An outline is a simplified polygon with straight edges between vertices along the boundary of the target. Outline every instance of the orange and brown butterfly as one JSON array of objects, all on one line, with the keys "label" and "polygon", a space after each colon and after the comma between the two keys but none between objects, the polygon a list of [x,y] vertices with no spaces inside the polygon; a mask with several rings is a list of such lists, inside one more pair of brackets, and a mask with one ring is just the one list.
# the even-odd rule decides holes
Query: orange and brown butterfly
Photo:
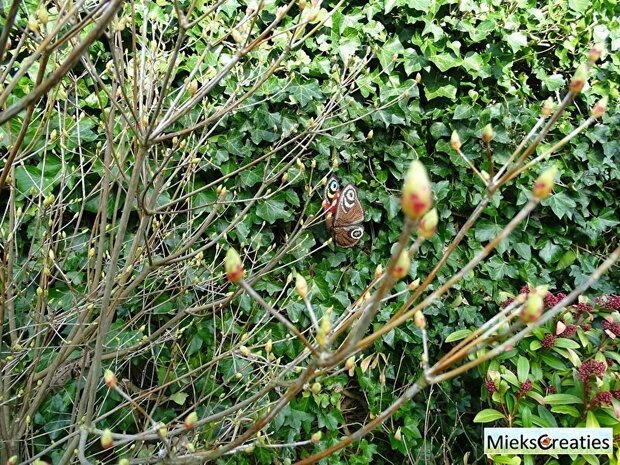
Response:
[{"label": "orange and brown butterfly", "polygon": [[364,210],[359,200],[357,189],[352,184],[348,184],[344,189],[340,190],[340,184],[335,177],[331,177],[328,181],[326,187],[322,206],[327,213],[326,218],[326,228],[336,245],[346,248],[355,246],[360,240],[364,232],[364,228],[361,224],[364,219]]}]

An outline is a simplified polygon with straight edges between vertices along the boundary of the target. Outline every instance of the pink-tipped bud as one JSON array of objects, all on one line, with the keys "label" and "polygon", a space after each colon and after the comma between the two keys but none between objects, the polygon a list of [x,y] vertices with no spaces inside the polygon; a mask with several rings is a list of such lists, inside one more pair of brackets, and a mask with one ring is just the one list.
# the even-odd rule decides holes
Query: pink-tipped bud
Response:
[{"label": "pink-tipped bud", "polygon": [[415,280],[410,283],[407,287],[407,288],[409,291],[413,291],[417,289],[419,287],[420,283],[420,278],[416,278]]},{"label": "pink-tipped bud", "polygon": [[432,198],[431,185],[425,168],[423,164],[417,160],[412,162],[406,175],[402,192],[401,205],[404,214],[410,218],[417,219],[423,216],[432,206]]},{"label": "pink-tipped bud", "polygon": [[540,285],[535,287],[534,289],[529,292],[531,293],[535,293],[542,297],[543,299],[548,293],[549,285],[545,284],[544,285]]},{"label": "pink-tipped bud", "polygon": [[462,144],[458,133],[455,129],[451,135],[450,144],[453,149],[457,151],[461,148]]},{"label": "pink-tipped bud", "polygon": [[548,116],[552,113],[554,108],[554,104],[553,100],[550,96],[549,98],[545,100],[541,109],[541,114],[544,116]]},{"label": "pink-tipped bud", "polygon": [[602,43],[598,43],[594,45],[593,46],[588,55],[588,61],[591,65],[592,64],[596,63],[601,57],[604,51],[604,46]]},{"label": "pink-tipped bud", "polygon": [[304,277],[298,273],[297,273],[296,277],[295,288],[296,293],[303,299],[307,298],[308,290],[308,285]]},{"label": "pink-tipped bud", "polygon": [[240,256],[234,248],[229,248],[225,258],[225,261],[224,265],[226,274],[229,281],[235,283],[243,279],[244,275],[244,269],[241,260]]},{"label": "pink-tipped bud", "polygon": [[525,306],[521,312],[520,315],[521,320],[527,323],[531,323],[537,321],[543,313],[544,305],[544,299],[540,295],[535,293],[528,294],[528,297]]},{"label": "pink-tipped bud", "polygon": [[551,193],[553,189],[554,185],[555,177],[557,173],[557,167],[553,166],[543,172],[536,180],[532,191],[533,195],[539,199],[543,199],[548,197]]},{"label": "pink-tipped bud", "polygon": [[16,465],[18,461],[18,456],[16,455],[14,455],[10,457],[9,458],[7,461],[7,465]]},{"label": "pink-tipped bud", "polygon": [[604,96],[594,105],[591,111],[591,116],[594,118],[600,118],[605,112],[607,108],[608,102],[608,97]]},{"label": "pink-tipped bud", "polygon": [[349,371],[355,368],[355,356],[350,356],[345,362],[345,369],[349,370]]},{"label": "pink-tipped bud", "polygon": [[578,94],[583,88],[588,78],[588,67],[584,64],[580,64],[576,70],[570,82],[569,87],[570,91],[574,94]]},{"label": "pink-tipped bud", "polygon": [[105,429],[102,434],[100,439],[101,447],[104,449],[108,449],[112,447],[113,447],[114,443],[111,431],[109,429]]},{"label": "pink-tipped bud", "polygon": [[405,250],[403,250],[398,258],[394,268],[392,272],[392,277],[398,280],[404,278],[408,273],[410,266],[410,260],[408,252]]},{"label": "pink-tipped bud", "polygon": [[375,270],[374,277],[376,280],[380,278],[382,276],[383,272],[383,266],[380,264],[378,264]]},{"label": "pink-tipped bud", "polygon": [[437,209],[433,208],[423,216],[418,225],[418,234],[428,240],[437,231],[438,218]]},{"label": "pink-tipped bud", "polygon": [[184,425],[186,429],[191,429],[195,427],[198,420],[198,417],[196,411],[189,413],[186,417],[184,421]]},{"label": "pink-tipped bud", "polygon": [[104,372],[104,380],[105,384],[108,388],[112,388],[116,387],[117,379],[115,375],[111,370],[107,369]]},{"label": "pink-tipped bud", "polygon": [[421,311],[417,311],[414,316],[414,323],[417,328],[421,329],[425,329],[426,326],[426,322],[425,317]]},{"label": "pink-tipped bud", "polygon": [[494,136],[495,135],[491,124],[487,124],[483,129],[481,136],[482,141],[486,143],[488,143],[493,140]]},{"label": "pink-tipped bud", "polygon": [[318,431],[314,433],[313,433],[311,437],[311,442],[314,444],[316,444],[321,440],[322,436],[322,431]]}]

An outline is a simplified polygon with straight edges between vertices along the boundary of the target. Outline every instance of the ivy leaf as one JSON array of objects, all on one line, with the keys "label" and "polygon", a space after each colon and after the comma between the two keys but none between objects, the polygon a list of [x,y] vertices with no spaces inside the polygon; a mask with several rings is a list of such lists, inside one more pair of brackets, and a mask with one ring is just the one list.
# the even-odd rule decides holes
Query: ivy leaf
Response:
[{"label": "ivy leaf", "polygon": [[455,120],[459,120],[466,119],[470,118],[473,112],[473,109],[471,105],[467,104],[458,104],[454,111],[453,119]]},{"label": "ivy leaf", "polygon": [[14,174],[16,185],[19,191],[27,195],[33,186],[37,194],[41,193],[45,195],[49,194],[56,185],[61,181],[58,175],[61,171],[62,165],[61,161],[56,157],[52,156],[48,156],[35,167],[21,165],[16,168]]},{"label": "ivy leaf", "polygon": [[389,68],[391,64],[393,64],[395,55],[397,57],[403,54],[404,48],[400,41],[398,37],[394,37],[382,46],[378,53],[379,60],[384,70],[385,69]]},{"label": "ivy leaf", "polygon": [[444,72],[450,69],[458,66],[462,64],[462,59],[455,57],[449,53],[445,53],[437,55],[431,57],[430,60],[438,67],[440,71]]},{"label": "ivy leaf", "polygon": [[572,218],[572,213],[573,209],[577,206],[575,201],[570,198],[565,192],[561,192],[554,195],[547,199],[543,205],[549,206],[558,218],[562,219],[565,215],[569,218]]},{"label": "ivy leaf", "polygon": [[477,241],[484,242],[489,241],[495,238],[501,231],[502,227],[495,223],[490,222],[481,220],[478,223],[475,230],[475,237]]},{"label": "ivy leaf", "polygon": [[285,202],[273,199],[272,199],[261,202],[256,209],[256,215],[261,219],[266,221],[272,225],[276,220],[288,220],[292,218],[292,214],[285,209]]},{"label": "ivy leaf", "polygon": [[428,100],[431,100],[440,97],[444,97],[452,100],[456,98],[456,94],[457,90],[454,85],[449,84],[447,85],[441,85],[437,87],[433,88],[430,85],[426,87],[425,94]]},{"label": "ivy leaf", "polygon": [[322,96],[317,80],[312,80],[302,83],[297,80],[288,87],[289,96],[302,107],[307,106],[309,102],[315,99],[319,100]]},{"label": "ivy leaf", "polygon": [[188,394],[184,392],[179,392],[172,394],[170,397],[170,399],[179,405],[183,406],[188,396]]},{"label": "ivy leaf", "polygon": [[522,243],[517,243],[514,245],[514,249],[520,257],[527,261],[531,260],[531,248],[528,244]]},{"label": "ivy leaf", "polygon": [[562,257],[560,259],[556,267],[556,271],[558,271],[566,268],[573,264],[577,257],[576,253],[571,249],[571,250],[566,251]]},{"label": "ivy leaf", "polygon": [[569,0],[568,5],[569,3],[569,8],[574,11],[579,13],[583,13],[589,8],[591,4],[591,0]]},{"label": "ivy leaf", "polygon": [[510,34],[504,37],[506,41],[511,48],[513,53],[517,52],[522,48],[527,46],[527,37],[522,33],[517,31]]},{"label": "ivy leaf", "polygon": [[427,13],[428,12],[431,5],[431,0],[417,0],[413,2],[408,2],[410,7],[417,10]]},{"label": "ivy leaf", "polygon": [[558,261],[562,252],[561,247],[553,243],[552,241],[548,240],[542,250],[540,250],[539,255],[545,263],[549,264]]}]

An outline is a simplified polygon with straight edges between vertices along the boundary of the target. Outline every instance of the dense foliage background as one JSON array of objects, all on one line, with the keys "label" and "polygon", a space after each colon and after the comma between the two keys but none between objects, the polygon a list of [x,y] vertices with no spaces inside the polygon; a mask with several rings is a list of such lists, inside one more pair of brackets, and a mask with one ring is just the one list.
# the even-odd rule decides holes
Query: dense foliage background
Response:
[{"label": "dense foliage background", "polygon": [[[256,165],[222,181],[234,200],[205,233],[201,243],[217,237],[221,244],[193,263],[144,280],[134,297],[118,307],[106,344],[108,364],[143,390],[186,374],[238,343],[258,348],[273,338],[273,354],[286,364],[301,350],[298,341],[291,342],[279,322],[265,321],[259,308],[248,297],[239,297],[223,310],[186,314],[177,329],[147,351],[115,356],[116,352],[155,332],[182,309],[199,307],[229,292],[220,270],[224,242],[245,250],[246,266],[259,269],[275,256],[278,246],[286,243],[306,203],[308,213],[320,211],[320,180],[332,169],[345,182],[356,184],[366,211],[366,235],[356,249],[321,247],[328,237],[321,222],[312,227],[281,261],[288,264],[265,275],[254,285],[264,298],[285,308],[291,321],[303,329],[311,325],[304,307],[283,284],[294,269],[307,276],[314,306],[340,314],[372,280],[377,264],[384,264],[402,228],[399,199],[403,176],[410,161],[419,157],[429,170],[440,219],[438,233],[423,245],[401,290],[416,277],[424,278],[485,192],[483,187],[449,145],[451,130],[458,130],[466,152],[478,168],[490,170],[478,136],[489,122],[495,130],[494,155],[499,165],[535,123],[546,97],[558,102],[576,65],[582,62],[592,42],[604,42],[608,52],[591,77],[589,85],[555,127],[553,140],[571,133],[602,95],[610,96],[610,110],[597,124],[563,148],[555,158],[562,174],[555,193],[487,260],[440,302],[426,310],[433,357],[445,350],[444,339],[457,329],[478,326],[526,282],[564,292],[579,284],[618,243],[620,183],[620,115],[616,110],[620,79],[620,7],[613,0],[523,1],[374,0],[345,2],[318,32],[290,54],[254,95],[215,125],[184,138],[180,132],[257,80],[287,43],[274,40],[270,48],[254,51],[247,62],[215,87],[201,110],[191,109],[162,136],[162,147],[145,170],[153,170],[170,149],[180,159],[192,152],[192,173],[170,172],[171,186],[155,199],[159,208],[183,192],[198,189],[256,159]],[[66,229],[72,245],[54,242],[55,257],[63,257],[63,279],[51,280],[48,289],[51,308],[76,305],[75,290],[82,292],[89,275],[90,227],[98,222],[103,172],[102,148],[107,142],[102,111],[113,107],[102,87],[109,82],[110,44],[102,39],[88,48],[89,63],[81,61],[38,109],[25,137],[26,150],[13,175],[20,221],[13,233],[3,212],[0,240],[19,235],[17,268],[23,279],[15,309],[19,327],[30,324],[29,311],[36,298],[45,247],[45,231],[56,219],[46,208],[64,191],[62,216],[72,226],[71,215],[80,215],[79,227]],[[318,428],[324,433],[320,445],[306,445],[309,451],[329,444],[385,408],[419,372],[421,349],[419,333],[412,325],[396,329],[364,353],[352,377],[344,371],[321,379],[322,389],[295,398],[268,430],[270,441],[285,443],[307,438]],[[417,397],[377,432],[324,463],[366,463],[461,462],[482,456],[481,429],[471,421],[485,405],[483,374],[472,372]],[[172,382],[148,408],[155,420],[170,422],[195,405],[200,417],[226,407],[228,396],[240,395],[239,386],[229,381],[237,374],[256,375],[246,360],[232,357],[210,367],[209,376]],[[204,20],[190,29],[172,80],[180,88],[195,68],[201,83],[232,58],[230,37],[203,55],[206,41],[235,23],[248,5],[226,0],[212,21]],[[519,177],[497,196],[437,277],[440,284],[459,269],[511,219],[526,199],[538,169]],[[64,435],[71,421],[79,379],[72,379],[50,392],[31,420],[32,439],[24,447],[36,454]],[[143,2],[135,15],[124,6],[114,26],[128,42],[130,28],[160,28],[164,53],[149,55],[155,75],[163,75],[175,36],[172,1]],[[285,138],[291,139],[302,129],[328,115],[306,146],[282,162],[258,159]],[[297,456],[292,449],[255,448],[251,453],[221,457],[218,463],[288,463]],[[178,216],[157,216],[166,247],[177,248],[194,223],[177,204]],[[132,163],[135,136],[118,115],[114,121],[115,147],[130,154],[112,167],[114,172],[127,171]],[[247,212],[243,208],[264,179],[275,173],[289,178]],[[620,271],[616,265],[593,289],[594,295],[619,293]],[[0,126],[0,149],[7,150],[20,127],[22,115]],[[131,414],[122,411],[103,420],[118,433],[135,427]],[[32,69],[18,82],[8,106],[32,89],[37,69]],[[124,192],[119,188],[108,198],[107,213],[111,221],[120,216]],[[20,7],[18,26],[25,29],[41,5],[29,0]],[[193,207],[211,204],[219,194],[209,188],[191,198]],[[346,75],[347,66],[361,68],[350,89],[340,87],[337,76]],[[382,309],[375,324],[385,323],[399,306],[397,302]],[[102,412],[123,400],[112,395],[100,398]],[[175,283],[194,283],[191,293],[176,293]],[[56,463],[66,451],[60,446],[45,457]],[[222,431],[203,431],[197,442],[210,441]],[[265,2],[265,15],[273,19],[278,2]],[[242,210],[241,220],[225,236],[221,234]],[[2,341],[2,358],[18,350]],[[128,242],[140,218],[134,208]],[[86,71],[89,65],[101,75],[99,83]],[[326,1],[319,17],[334,5]],[[7,190],[2,192],[0,202],[8,202]],[[303,170],[294,161],[297,155],[305,165]],[[306,187],[319,185],[311,197]],[[210,265],[199,272],[201,258]],[[204,12],[211,5],[198,1]]]}]

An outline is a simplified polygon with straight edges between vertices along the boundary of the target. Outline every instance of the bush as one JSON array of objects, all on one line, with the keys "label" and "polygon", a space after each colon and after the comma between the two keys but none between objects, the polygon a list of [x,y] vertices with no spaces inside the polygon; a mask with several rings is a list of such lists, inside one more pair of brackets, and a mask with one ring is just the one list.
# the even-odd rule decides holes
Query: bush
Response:
[{"label": "bush", "polygon": [[[616,438],[620,432],[620,360],[619,346],[620,326],[620,295],[608,295],[595,298],[591,302],[581,296],[578,303],[566,307],[565,311],[534,331],[513,349],[500,356],[481,369],[486,380],[481,390],[481,397],[488,400],[494,408],[484,409],[476,415],[475,421],[482,423],[492,422],[497,426],[520,427],[612,427]],[[566,296],[561,293],[548,293],[545,299],[545,308],[549,309]],[[573,463],[586,463],[599,462],[596,457],[573,457]],[[533,456],[523,456],[524,463],[533,463]],[[527,286],[520,292],[527,293],[532,289]],[[556,463],[555,459],[550,458],[544,463]]]},{"label": "bush", "polygon": [[[5,404],[0,405],[1,462],[16,455],[23,464],[41,459],[58,464],[117,459],[272,463],[306,457],[369,425],[395,402],[401,406],[373,437],[356,442],[355,457],[336,453],[327,461],[360,461],[413,454],[429,462],[444,455],[459,459],[474,448],[479,432],[468,425],[480,398],[475,375],[445,383],[423,402],[404,402],[421,374],[422,356],[442,360],[446,347],[432,343],[426,355],[421,341],[441,341],[456,329],[484,324],[504,292],[525,279],[566,291],[587,283],[600,293],[616,292],[618,269],[598,280],[589,278],[617,246],[618,157],[616,100],[618,29],[611,2],[571,2],[554,7],[439,2],[349,2],[345,8],[333,2],[299,2],[283,9],[274,2],[238,3],[111,1],[71,8],[31,0],[16,3],[1,13],[0,57],[9,60],[0,75],[0,146],[7,154],[0,168],[2,315],[0,355]],[[560,171],[558,189],[482,263],[423,310],[429,321],[426,333],[410,319],[388,326],[427,291],[436,291],[476,256],[529,201],[534,180],[550,161],[522,173],[490,197],[484,175],[506,162],[516,143],[538,122],[544,98],[555,100],[593,42],[607,43],[603,62],[591,70],[590,83],[558,117],[546,140],[555,142],[572,133],[599,99],[609,94],[612,108],[552,155]],[[400,191],[411,159],[420,159],[428,169],[440,223],[434,236],[415,243],[412,264],[390,294],[371,286],[378,266],[392,272],[414,224],[400,219]],[[364,239],[354,251],[330,246],[321,207],[322,180],[334,172],[356,185],[366,212]],[[227,282],[223,256],[234,247],[246,269],[241,289]],[[449,258],[443,251],[482,201],[478,220]],[[342,345],[344,334],[361,346],[319,368]],[[357,326],[350,317],[370,296],[378,303]],[[310,306],[292,289],[296,274],[306,276]],[[461,135],[462,155],[454,150],[449,140],[454,129]],[[448,258],[433,280],[423,282],[443,256]],[[494,132],[491,144],[478,141],[489,123]],[[328,348],[316,355],[321,328]],[[104,385],[106,369],[118,379]],[[551,147],[538,145],[536,157]]]}]

